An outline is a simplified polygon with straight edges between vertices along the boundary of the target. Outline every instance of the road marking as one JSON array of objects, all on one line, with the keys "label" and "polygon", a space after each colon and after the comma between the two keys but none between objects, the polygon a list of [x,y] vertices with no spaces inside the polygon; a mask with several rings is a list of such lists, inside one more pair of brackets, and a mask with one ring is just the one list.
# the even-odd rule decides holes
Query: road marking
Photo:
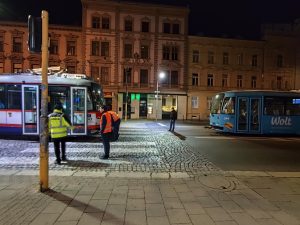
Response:
[{"label": "road marking", "polygon": [[269,140],[280,141],[287,142],[296,141],[300,141],[300,138],[290,138],[268,137],[236,137],[218,136],[196,136],[193,138],[200,139],[211,139],[228,140],[245,140],[260,141]]},{"label": "road marking", "polygon": [[233,137],[229,137],[215,136],[197,136],[193,138],[202,139],[222,139],[226,140],[227,138],[227,140],[232,139],[236,139]]},{"label": "road marking", "polygon": [[164,127],[167,125],[160,123],[157,124]]}]

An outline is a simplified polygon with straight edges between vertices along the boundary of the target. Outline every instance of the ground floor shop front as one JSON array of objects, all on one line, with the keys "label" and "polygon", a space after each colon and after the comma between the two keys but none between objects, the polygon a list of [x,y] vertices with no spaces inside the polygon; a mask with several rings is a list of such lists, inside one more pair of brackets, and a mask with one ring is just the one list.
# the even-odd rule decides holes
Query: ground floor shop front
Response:
[{"label": "ground floor shop front", "polygon": [[186,119],[186,115],[187,95],[169,94],[163,94],[155,95],[157,94],[137,93],[119,93],[116,95],[105,95],[106,104],[112,105],[112,109],[118,113],[124,120],[127,113],[127,119],[159,119],[157,120],[165,119],[169,119],[169,115],[173,107],[177,111],[178,115],[178,119]]}]

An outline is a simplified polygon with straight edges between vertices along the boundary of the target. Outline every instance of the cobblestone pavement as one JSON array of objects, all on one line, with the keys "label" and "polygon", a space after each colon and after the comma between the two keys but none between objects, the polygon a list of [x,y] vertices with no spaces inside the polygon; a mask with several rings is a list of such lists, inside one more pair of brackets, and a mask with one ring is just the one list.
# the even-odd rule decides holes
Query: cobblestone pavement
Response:
[{"label": "cobblestone pavement", "polygon": [[[190,177],[200,173],[219,172],[221,171],[203,156],[198,153],[193,152],[192,148],[179,138],[153,122],[148,122],[144,123],[140,123],[138,127],[132,127],[128,122],[125,127],[121,127],[120,136],[119,141],[111,143],[111,149],[110,160],[100,160],[99,156],[104,153],[102,143],[96,139],[92,142],[67,142],[67,156],[69,161],[60,166],[54,164],[55,157],[53,150],[53,143],[49,143],[49,156],[50,154],[49,166],[50,170],[57,170],[104,171],[108,174],[113,171],[124,172],[132,171],[137,172],[163,173],[182,172],[187,173]],[[28,169],[39,170],[39,143],[34,141],[10,140],[1,140],[0,153],[0,168],[21,169]]]}]

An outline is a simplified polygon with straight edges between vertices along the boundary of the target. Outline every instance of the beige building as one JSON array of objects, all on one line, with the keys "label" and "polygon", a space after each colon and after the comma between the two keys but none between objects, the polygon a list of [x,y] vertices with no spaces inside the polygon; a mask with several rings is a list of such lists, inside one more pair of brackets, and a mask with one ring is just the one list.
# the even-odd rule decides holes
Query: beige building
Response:
[{"label": "beige building", "polygon": [[[41,67],[41,54],[33,54],[29,52],[27,43],[28,39],[28,29],[26,23],[6,22],[0,22],[0,73],[14,73],[24,71],[28,69],[39,68]],[[49,58],[49,66],[60,66],[67,69],[71,72],[75,72],[82,73],[82,60],[83,56],[80,48],[82,41],[81,27],[59,26],[50,25],[49,30],[50,39]]]},{"label": "beige building", "polygon": [[[300,21],[290,25],[282,24],[267,24],[262,27],[263,39],[258,41],[236,39],[193,36],[188,36],[188,8],[165,5],[135,3],[104,0],[82,0],[82,27],[55,25],[49,25],[50,42],[49,55],[49,66],[60,66],[72,73],[85,73],[103,86],[106,100],[123,118],[127,112],[128,118],[135,119],[141,118],[156,119],[167,118],[172,107],[177,110],[179,119],[208,119],[211,100],[212,96],[218,92],[237,89],[262,89],[285,90],[300,89],[300,50],[298,46],[300,34]],[[27,45],[28,31],[26,23],[8,22],[1,21],[0,26],[0,73],[19,72],[34,68],[41,67],[41,55],[29,53]],[[158,78],[161,71],[165,74],[165,78]]]},{"label": "beige building", "polygon": [[211,100],[214,95],[218,92],[230,90],[248,89],[275,90],[287,90],[300,89],[300,74],[297,61],[299,62],[299,49],[297,49],[297,40],[299,43],[299,35],[291,25],[265,25],[262,27],[263,35],[263,39],[258,41],[218,38],[189,36],[189,55],[188,59],[189,63],[188,76],[188,92],[187,119],[208,119]]},{"label": "beige building", "polygon": [[[84,70],[104,86],[107,103],[112,104],[113,108],[124,117],[126,112],[126,98],[127,100],[127,112],[128,118],[141,118],[160,119],[169,113],[174,106],[183,118],[186,113],[186,93],[185,78],[187,74],[187,64],[186,57],[187,53],[188,9],[183,7],[175,7],[163,5],[141,4],[134,3],[102,0],[100,1],[82,0],[83,8],[83,21],[82,30],[84,39],[82,47],[84,54]],[[159,73],[165,73],[165,78],[159,79]],[[158,88],[159,96],[155,95]]]}]

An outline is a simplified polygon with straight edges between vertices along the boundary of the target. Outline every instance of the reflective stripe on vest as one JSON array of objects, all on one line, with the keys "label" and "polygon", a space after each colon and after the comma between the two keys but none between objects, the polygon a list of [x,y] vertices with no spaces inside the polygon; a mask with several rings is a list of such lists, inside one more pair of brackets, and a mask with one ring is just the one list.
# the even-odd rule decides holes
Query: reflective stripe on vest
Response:
[{"label": "reflective stripe on vest", "polygon": [[67,130],[68,124],[65,120],[63,116],[64,115],[59,115],[61,116],[50,116],[49,121],[49,126],[51,137],[52,138],[59,138],[66,137],[67,135]]},{"label": "reflective stripe on vest", "polygon": [[102,126],[102,119],[104,115],[106,118],[106,125],[104,130],[103,133],[108,133],[112,132],[112,127],[111,114],[107,112],[104,112],[101,117],[100,122],[100,126]]}]

